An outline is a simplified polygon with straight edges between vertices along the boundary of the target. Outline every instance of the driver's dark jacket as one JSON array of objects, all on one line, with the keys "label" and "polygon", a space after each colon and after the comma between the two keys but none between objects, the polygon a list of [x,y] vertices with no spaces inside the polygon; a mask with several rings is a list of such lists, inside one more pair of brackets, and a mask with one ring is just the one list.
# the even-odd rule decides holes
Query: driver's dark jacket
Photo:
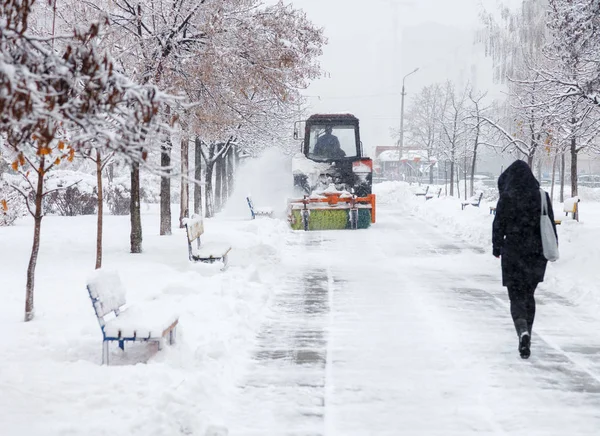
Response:
[{"label": "driver's dark jacket", "polygon": [[323,136],[319,137],[315,146],[313,154],[317,156],[324,157],[330,159],[341,158],[346,156],[345,152],[341,148],[340,143],[338,139],[335,135],[331,134],[324,134]]}]

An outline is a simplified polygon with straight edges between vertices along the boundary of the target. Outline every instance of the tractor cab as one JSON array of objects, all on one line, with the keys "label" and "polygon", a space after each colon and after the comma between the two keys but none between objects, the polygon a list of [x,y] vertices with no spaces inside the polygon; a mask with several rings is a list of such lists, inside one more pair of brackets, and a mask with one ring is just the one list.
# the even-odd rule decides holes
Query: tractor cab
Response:
[{"label": "tractor cab", "polygon": [[359,133],[359,120],[351,114],[342,114],[340,115],[313,115],[306,121],[304,127],[303,154],[308,158],[314,161],[325,162],[344,160],[356,160],[362,158],[362,146]]},{"label": "tractor cab", "polygon": [[[372,160],[363,156],[362,144],[360,138],[358,118],[350,114],[317,114],[309,117],[306,121],[296,123],[294,137],[302,140],[302,152],[293,162],[294,184],[298,192],[309,195],[316,191],[321,191],[331,186],[340,191],[344,191],[361,196],[371,194],[372,178]],[[304,137],[300,138],[299,132],[304,132]]]}]

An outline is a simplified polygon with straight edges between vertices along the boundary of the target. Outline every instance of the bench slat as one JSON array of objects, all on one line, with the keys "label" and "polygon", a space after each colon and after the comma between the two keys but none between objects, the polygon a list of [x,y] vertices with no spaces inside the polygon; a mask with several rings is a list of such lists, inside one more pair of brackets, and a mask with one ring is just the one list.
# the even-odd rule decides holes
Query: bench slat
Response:
[{"label": "bench slat", "polygon": [[191,219],[187,219],[185,223],[188,239],[192,241],[200,237],[204,232],[203,220],[200,218],[193,218]]},{"label": "bench slat", "polygon": [[252,219],[255,219],[256,216],[265,216],[272,217],[274,212],[272,208],[264,207],[258,207],[260,208],[255,207],[252,199],[249,195],[246,198],[251,214]]},{"label": "bench slat", "polygon": [[192,255],[199,259],[212,259],[210,258],[218,259],[222,258],[230,252],[232,247],[230,245],[223,243],[203,243],[200,249],[196,248],[192,250]]},{"label": "bench slat", "polygon": [[122,313],[117,317],[107,322],[104,329],[105,334],[107,338],[135,338],[139,340],[161,339],[168,330],[178,322],[178,317],[174,314],[162,311],[162,306],[156,304],[152,305],[144,304],[143,306],[139,306],[132,307]]},{"label": "bench slat", "polygon": [[[188,242],[188,256],[191,261],[199,261],[211,263],[216,260],[222,260],[225,265],[227,260],[226,257],[232,247],[228,244],[215,242],[202,243],[200,237],[204,232],[203,222],[202,218],[195,215],[190,219],[186,219],[184,223],[186,227],[186,231]],[[196,239],[198,247],[193,247],[192,243]]]},{"label": "bench slat", "polygon": [[91,296],[96,313],[99,318],[103,317],[111,312],[119,310],[119,308],[126,304],[125,290],[117,273],[113,271],[97,270],[88,278],[87,285]]}]

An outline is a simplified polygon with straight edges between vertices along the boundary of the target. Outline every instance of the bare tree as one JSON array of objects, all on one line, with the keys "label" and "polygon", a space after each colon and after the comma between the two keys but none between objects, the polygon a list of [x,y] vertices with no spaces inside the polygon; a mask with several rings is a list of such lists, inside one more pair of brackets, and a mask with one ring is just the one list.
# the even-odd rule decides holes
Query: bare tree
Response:
[{"label": "bare tree", "polygon": [[536,67],[543,84],[548,88],[549,100],[548,106],[555,106],[554,121],[556,135],[561,143],[567,143],[571,160],[571,195],[576,196],[578,192],[578,154],[590,146],[600,131],[600,116],[596,94],[600,89],[600,50],[597,43],[600,26],[597,19],[600,8],[598,2],[572,2],[564,0],[549,0],[548,26],[551,36],[544,51],[549,62]]},{"label": "bare tree", "polygon": [[443,137],[443,132],[439,121],[443,116],[445,93],[446,89],[440,84],[436,83],[425,87],[417,94],[413,98],[406,115],[407,131],[410,138],[411,142],[426,150],[428,159],[430,166],[430,183],[434,182],[434,173],[431,167],[435,158],[437,158],[438,153]]},{"label": "bare tree", "polygon": [[189,137],[182,135],[181,142],[181,173],[180,211],[179,224],[180,228],[184,228],[184,218],[190,217],[189,210]]},{"label": "bare tree", "polygon": [[487,132],[488,125],[483,119],[489,109],[488,107],[482,107],[483,101],[486,97],[488,93],[482,93],[476,94],[471,90],[469,93],[469,99],[471,103],[470,114],[467,119],[467,123],[471,130],[472,143],[470,181],[470,196],[474,195],[474,181],[476,169],[479,146],[485,143],[484,137]]},{"label": "bare tree", "polygon": [[94,162],[96,170],[97,202],[97,226],[96,249],[96,259],[95,268],[98,269],[102,267],[103,243],[103,221],[104,203],[103,190],[104,192],[102,174],[107,165],[111,165],[114,152],[103,156],[101,148],[94,150],[90,150],[83,154],[84,157]]},{"label": "bare tree", "polygon": [[458,94],[453,83],[449,82],[446,85],[446,100],[442,119],[440,120],[443,132],[444,139],[443,144],[444,144],[443,151],[446,161],[450,162],[450,196],[454,196],[454,180],[456,165],[465,157],[464,152],[469,130],[466,124],[465,120],[467,116],[466,109],[466,102],[469,91],[468,86]]}]

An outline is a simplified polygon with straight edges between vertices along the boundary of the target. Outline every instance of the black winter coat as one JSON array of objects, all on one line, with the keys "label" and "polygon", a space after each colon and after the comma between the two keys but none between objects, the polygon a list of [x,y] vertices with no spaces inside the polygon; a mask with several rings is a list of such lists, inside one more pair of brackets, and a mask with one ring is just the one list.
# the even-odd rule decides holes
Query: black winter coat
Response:
[{"label": "black winter coat", "polygon": [[[540,230],[541,198],[539,185],[527,163],[520,161],[515,161],[501,175],[498,180],[498,187],[500,194],[496,209],[496,214],[493,224],[493,252],[495,256],[501,255],[503,285],[509,287],[524,285],[535,285],[544,279],[547,262],[543,255]],[[549,217],[554,227],[555,236],[556,230],[551,200],[546,192]]]}]

